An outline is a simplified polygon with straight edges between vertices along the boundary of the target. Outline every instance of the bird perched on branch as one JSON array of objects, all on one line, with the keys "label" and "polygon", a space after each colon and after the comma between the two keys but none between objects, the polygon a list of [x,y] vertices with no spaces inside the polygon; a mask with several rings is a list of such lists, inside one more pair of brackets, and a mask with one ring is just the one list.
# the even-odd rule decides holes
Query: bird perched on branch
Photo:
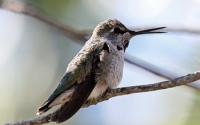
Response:
[{"label": "bird perched on branch", "polygon": [[158,32],[154,30],[162,29],[166,27],[155,28],[146,30],[138,31],[134,31],[130,30],[124,26],[121,22],[115,19],[109,19],[97,25],[93,32],[91,37],[85,44],[78,54],[71,61],[68,66],[66,72],[55,90],[41,107],[39,107],[37,111],[37,115],[40,115],[49,110],[53,106],[61,104],[61,107],[57,110],[56,115],[51,116],[51,121],[56,121],[54,122],[60,123],[65,121],[75,114],[81,107],[85,102],[87,100],[94,99],[102,95],[107,89],[111,89],[117,87],[120,82],[122,78],[123,72],[124,58],[124,54],[129,44],[130,39],[134,36],[144,34],[161,33],[165,32]]}]

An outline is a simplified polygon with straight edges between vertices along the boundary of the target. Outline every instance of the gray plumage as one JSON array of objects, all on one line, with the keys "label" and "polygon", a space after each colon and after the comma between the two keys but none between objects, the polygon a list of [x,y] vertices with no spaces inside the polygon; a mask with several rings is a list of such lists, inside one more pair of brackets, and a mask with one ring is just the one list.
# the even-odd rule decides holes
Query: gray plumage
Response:
[{"label": "gray plumage", "polygon": [[154,33],[164,33],[162,32],[150,32],[155,30],[165,28],[163,27],[141,31],[137,32],[127,29],[122,23],[115,19],[112,20],[108,20],[101,23],[95,28],[91,37],[85,44],[78,54],[71,61],[68,66],[65,74],[60,82],[58,86],[48,99],[37,111],[37,115],[40,115],[48,110],[53,106],[61,104],[61,110],[55,114],[57,115],[52,116],[51,121],[55,121],[58,123],[62,122],[68,119],[72,116],[79,110],[86,100],[94,99],[100,96],[109,88],[113,88],[117,87],[120,82],[122,78],[123,73],[124,57],[124,53],[127,47],[128,47],[129,41],[133,36],[141,34]]}]

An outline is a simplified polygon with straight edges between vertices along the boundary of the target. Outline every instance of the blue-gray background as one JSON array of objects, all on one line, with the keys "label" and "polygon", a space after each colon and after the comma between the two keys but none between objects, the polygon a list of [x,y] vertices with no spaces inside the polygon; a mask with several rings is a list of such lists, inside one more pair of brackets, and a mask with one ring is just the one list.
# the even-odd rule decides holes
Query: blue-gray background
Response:
[{"label": "blue-gray background", "polygon": [[[78,40],[68,38],[50,26],[32,17],[2,9],[0,9],[0,104],[0,124],[26,119],[34,118],[37,109],[48,97],[56,87],[63,75],[69,62],[77,53],[81,49],[82,45],[78,43]],[[116,18],[130,28],[156,27],[165,26],[170,28],[177,27],[184,27],[200,29],[200,0],[194,0],[117,0],[61,0],[57,1],[49,0],[22,0],[20,1],[30,3],[41,8],[56,20],[62,24],[70,26],[77,30],[92,30],[98,23],[108,19]],[[132,125],[200,125],[200,96],[199,92],[188,87],[183,86],[170,89],[152,92],[135,94],[117,97],[90,107],[82,109],[68,121],[62,124],[73,125],[119,125],[123,124]],[[133,38],[127,50],[127,53],[175,74],[180,76],[192,72],[199,70],[200,54],[200,35],[196,34],[171,32],[166,34],[141,35]],[[166,80],[137,67],[125,63],[124,70],[124,77],[119,87],[153,83]],[[56,123],[49,123],[52,125]]]}]

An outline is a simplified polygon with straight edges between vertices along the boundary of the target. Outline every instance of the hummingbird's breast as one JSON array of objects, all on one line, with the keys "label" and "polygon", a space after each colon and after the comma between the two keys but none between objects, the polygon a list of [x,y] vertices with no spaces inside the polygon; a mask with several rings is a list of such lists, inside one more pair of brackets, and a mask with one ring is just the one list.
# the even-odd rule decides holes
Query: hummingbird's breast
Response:
[{"label": "hummingbird's breast", "polygon": [[112,45],[109,45],[109,53],[107,50],[103,50],[100,54],[100,62],[98,65],[100,68],[96,70],[96,85],[94,89],[89,97],[89,99],[91,98],[95,98],[101,95],[109,88],[116,88],[119,84],[121,80],[123,75],[124,57],[124,51],[122,50],[117,50],[116,46]]}]

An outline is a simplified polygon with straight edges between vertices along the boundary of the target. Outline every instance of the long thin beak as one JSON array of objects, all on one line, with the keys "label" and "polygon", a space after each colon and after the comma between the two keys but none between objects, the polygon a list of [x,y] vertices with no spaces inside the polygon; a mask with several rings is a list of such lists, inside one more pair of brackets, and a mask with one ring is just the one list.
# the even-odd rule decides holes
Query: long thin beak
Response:
[{"label": "long thin beak", "polygon": [[146,34],[159,33],[167,33],[165,32],[161,32],[157,31],[155,32],[151,32],[153,31],[166,28],[167,27],[159,27],[157,28],[150,29],[139,31],[133,31],[129,30],[128,32],[133,35],[137,35]]}]

